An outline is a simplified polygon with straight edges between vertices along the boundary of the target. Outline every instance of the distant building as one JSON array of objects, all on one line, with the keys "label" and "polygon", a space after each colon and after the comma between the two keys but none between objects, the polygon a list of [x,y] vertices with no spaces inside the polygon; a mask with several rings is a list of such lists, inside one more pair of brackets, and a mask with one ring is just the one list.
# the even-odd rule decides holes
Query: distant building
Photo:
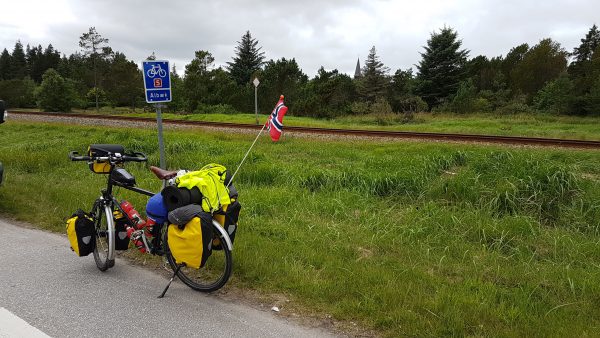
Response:
[{"label": "distant building", "polygon": [[362,75],[360,64],[359,58],[358,57],[357,61],[354,77],[355,79],[361,77]]}]

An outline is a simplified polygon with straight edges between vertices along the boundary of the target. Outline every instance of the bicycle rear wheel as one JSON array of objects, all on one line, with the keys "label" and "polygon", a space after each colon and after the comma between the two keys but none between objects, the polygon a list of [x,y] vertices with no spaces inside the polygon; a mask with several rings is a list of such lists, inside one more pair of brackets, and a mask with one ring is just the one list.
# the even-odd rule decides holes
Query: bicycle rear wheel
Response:
[{"label": "bicycle rear wheel", "polygon": [[[181,267],[177,274],[180,280],[194,290],[202,292],[210,292],[218,290],[226,284],[231,274],[233,263],[231,251],[228,246],[224,244],[225,240],[213,223],[214,236],[212,241],[217,240],[223,243],[221,250],[212,250],[212,254],[207,260],[204,266],[199,269],[187,267]],[[168,245],[167,232],[165,229],[163,242],[164,248],[164,252],[171,268],[175,271],[179,267],[175,259],[172,255]]]},{"label": "bicycle rear wheel", "polygon": [[95,241],[96,241],[93,253],[94,258],[97,268],[101,271],[105,271],[109,268],[114,266],[114,251],[115,235],[113,217],[111,209],[109,206],[103,204],[99,198],[95,203],[92,213],[94,219],[96,236]]}]

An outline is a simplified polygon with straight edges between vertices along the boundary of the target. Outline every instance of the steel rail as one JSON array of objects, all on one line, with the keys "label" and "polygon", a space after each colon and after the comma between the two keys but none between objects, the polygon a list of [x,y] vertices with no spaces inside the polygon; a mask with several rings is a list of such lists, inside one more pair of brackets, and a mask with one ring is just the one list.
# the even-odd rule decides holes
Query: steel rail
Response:
[{"label": "steel rail", "polygon": [[[443,141],[454,141],[478,143],[493,143],[502,144],[546,146],[595,149],[600,149],[600,141],[530,137],[509,136],[466,134],[422,132],[396,131],[370,130],[326,128],[286,126],[284,130],[299,133],[307,133],[329,135],[356,136],[413,139]],[[9,111],[9,114],[46,116],[53,117],[69,117],[87,119],[101,119],[117,121],[148,122],[151,123],[157,121],[153,118],[135,117],[112,115],[65,113]],[[221,122],[197,121],[170,119],[163,119],[163,124],[177,125],[219,127],[224,128],[253,129],[258,130],[262,128],[262,125]]]}]

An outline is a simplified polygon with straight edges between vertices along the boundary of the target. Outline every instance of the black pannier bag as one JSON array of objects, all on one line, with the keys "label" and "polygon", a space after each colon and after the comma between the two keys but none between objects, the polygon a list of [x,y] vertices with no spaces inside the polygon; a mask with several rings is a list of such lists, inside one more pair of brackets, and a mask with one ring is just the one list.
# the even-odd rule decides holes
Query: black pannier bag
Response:
[{"label": "black pannier bag", "polygon": [[[220,210],[214,213],[214,218],[227,232],[233,245],[238,225],[238,221],[241,208],[241,204],[236,200],[232,199],[232,203],[223,208],[225,210]],[[218,238],[213,241],[213,250],[221,250],[221,244]]]},{"label": "black pannier bag", "polygon": [[[88,149],[88,156],[103,157],[108,156],[109,152],[112,155],[119,154],[124,155],[124,148],[122,145],[112,144],[91,144]],[[106,174],[110,173],[111,166],[108,161],[92,161],[89,165],[91,171],[98,174]]]},{"label": "black pannier bag", "polygon": [[67,220],[66,225],[67,234],[72,250],[80,257],[89,255],[95,249],[95,231],[93,218],[88,214],[80,209],[79,209]]},{"label": "black pannier bag", "polygon": [[126,227],[129,223],[128,218],[124,214],[119,211],[115,211],[113,212],[115,227],[115,250],[127,250],[129,246],[130,239],[127,235],[127,231]]}]

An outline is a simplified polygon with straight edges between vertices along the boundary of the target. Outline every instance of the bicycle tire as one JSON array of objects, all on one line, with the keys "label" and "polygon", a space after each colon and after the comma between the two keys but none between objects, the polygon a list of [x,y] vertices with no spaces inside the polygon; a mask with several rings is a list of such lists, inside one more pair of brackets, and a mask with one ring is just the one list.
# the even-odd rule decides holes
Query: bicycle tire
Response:
[{"label": "bicycle tire", "polygon": [[[207,260],[204,266],[198,269],[183,267],[178,271],[177,275],[182,282],[194,290],[202,292],[212,292],[221,288],[226,284],[230,277],[232,272],[233,262],[231,251],[227,245],[222,245],[222,250],[213,250],[211,255]],[[178,265],[172,255],[168,245],[167,230],[165,230],[163,236],[163,249],[168,262],[172,270],[176,271]],[[218,230],[214,229],[214,234],[213,239],[218,239],[223,243],[225,242]]]},{"label": "bicycle tire", "polygon": [[115,241],[114,236],[114,225],[112,212],[108,213],[107,210],[110,211],[110,207],[103,205],[102,201],[99,198],[95,203],[91,213],[94,220],[95,230],[96,235],[95,240],[95,245],[93,255],[97,268],[101,271],[105,271],[114,266],[115,261],[114,258],[114,245]]},{"label": "bicycle tire", "polygon": [[167,76],[167,74],[166,70],[165,70],[161,68],[157,73],[158,73],[159,77],[163,78]]}]

